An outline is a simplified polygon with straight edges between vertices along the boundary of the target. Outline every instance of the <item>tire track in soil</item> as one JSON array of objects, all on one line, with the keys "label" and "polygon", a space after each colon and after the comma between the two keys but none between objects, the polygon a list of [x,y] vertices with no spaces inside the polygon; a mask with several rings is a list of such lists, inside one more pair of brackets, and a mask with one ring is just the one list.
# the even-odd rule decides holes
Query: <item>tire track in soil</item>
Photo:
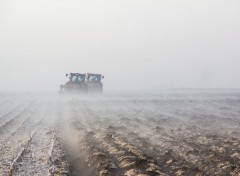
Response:
[{"label": "tire track in soil", "polygon": [[[6,175],[8,168],[9,164],[8,164],[21,149],[24,148],[23,153],[26,153],[27,149],[26,150],[24,146],[29,146],[29,141],[31,141],[37,130],[37,125],[41,122],[41,118],[39,121],[37,114],[38,110],[37,106],[30,106],[27,108],[32,108],[31,110],[27,110],[25,111],[29,113],[22,113],[22,118],[19,117],[21,116],[17,116],[17,119],[15,118],[8,123],[3,129],[5,129],[4,137],[2,139],[1,137],[0,155],[2,156],[1,160],[2,166],[0,172],[1,173],[5,173]],[[36,104],[34,105],[38,105],[40,104]],[[30,122],[30,124],[27,123]]]},{"label": "tire track in soil", "polygon": [[[204,174],[216,175],[225,175],[235,170],[235,168],[239,168],[239,159],[240,154],[237,148],[240,144],[240,142],[238,139],[222,137],[222,136],[210,134],[209,133],[198,128],[197,132],[190,137],[178,136],[179,138],[177,139],[172,136],[167,135],[159,130],[154,136],[149,138],[156,142],[161,136],[165,136],[168,138],[163,139],[163,143],[168,146],[168,148],[174,151],[178,151],[180,156],[181,155],[185,157],[187,162],[191,162],[196,167],[200,170],[204,172]],[[199,142],[199,139],[206,142],[204,142],[205,144]],[[191,131],[195,131],[192,128]],[[212,160],[209,163],[208,160]],[[148,135],[144,137],[149,137]],[[210,157],[211,159],[206,159]]]},{"label": "tire track in soil", "polygon": [[[199,145],[198,141],[194,141],[193,139],[182,136],[178,139],[179,136],[174,136],[175,134],[171,132],[167,134],[163,131],[157,128],[152,128],[148,135],[157,136],[151,140],[149,146],[154,146],[154,144],[156,148],[162,148],[167,152],[168,158],[165,162],[169,162],[167,167],[172,168],[170,167],[180,168],[180,171],[176,170],[174,172],[170,171],[169,174],[176,174],[191,173],[191,175],[201,175],[207,174],[214,175],[218,174],[219,175],[226,175],[228,172],[233,174],[238,172],[238,166],[235,166],[233,172],[227,168],[226,171],[219,171],[216,169],[208,171],[206,170],[211,167],[210,163],[205,162],[204,164],[197,164],[189,159],[186,155],[192,151]],[[96,115],[96,111],[91,111],[91,109],[86,107],[85,112],[92,122],[88,121],[88,126],[91,126],[94,130],[92,131],[98,135],[102,130],[106,124],[112,124],[110,119],[105,119]],[[136,121],[130,118],[125,118],[126,122],[122,127],[129,126],[132,122],[136,124],[139,130],[135,130],[132,128],[128,129],[129,133],[125,133],[127,129],[121,134],[126,134],[124,139],[127,145],[132,143],[128,139],[131,135],[141,134],[143,129],[146,129],[152,126],[156,127],[156,124],[151,124],[151,122],[145,126],[146,122]],[[191,137],[194,138],[194,135],[201,133],[207,135],[205,131],[198,127],[198,131]],[[158,140],[161,139],[160,143],[157,145],[153,143],[157,142],[154,140]],[[202,159],[203,160],[212,152],[208,152]],[[98,124],[99,131],[96,131],[97,125],[94,124],[94,122]],[[237,156],[240,154],[236,152],[231,154]],[[230,160],[237,162],[237,157],[235,157],[235,160],[231,159]],[[213,144],[217,143],[220,144],[218,140],[214,142]],[[180,144],[181,143],[180,147],[172,147]],[[193,143],[189,143],[188,140],[193,141]],[[237,140],[235,142],[236,146],[238,146]],[[195,157],[202,154],[195,154]],[[136,146],[136,142],[134,142],[134,146]],[[219,152],[215,154],[219,156]],[[225,157],[222,161],[226,161]],[[134,138],[129,139],[134,141]],[[205,165],[204,168],[200,166]],[[189,130],[194,131],[190,128]],[[145,136],[146,138],[150,136]],[[220,159],[216,161],[221,161]],[[138,135],[137,136],[137,137],[139,141]],[[162,157],[164,158],[162,154],[161,158]],[[237,149],[235,148],[233,151]],[[217,168],[216,166],[213,167]],[[143,142],[146,143],[146,141]]]},{"label": "tire track in soil", "polygon": [[[150,171],[151,169],[152,174],[158,174],[156,172],[157,172],[163,175],[163,170],[159,171],[161,170],[156,171],[157,165],[157,160],[155,157],[160,155],[161,154],[156,155],[152,155],[148,147],[148,151],[146,150],[142,150],[144,149],[142,145],[140,146],[142,147],[136,147],[136,140],[132,136],[130,140],[127,139],[135,133],[131,132],[128,133],[128,129],[125,127],[124,129],[123,127],[117,128],[119,127],[114,128],[113,126],[109,126],[110,130],[109,129],[104,132],[105,136],[109,137],[114,141],[115,149],[117,145],[117,148],[122,147],[125,152],[129,152],[135,155],[135,157],[142,159],[146,162],[147,161],[149,162],[146,166],[150,165],[152,167],[147,170]],[[155,153],[162,153],[161,158],[165,158],[165,162],[169,161],[174,158],[179,160],[179,157],[173,154],[168,156],[169,155],[164,156],[163,154],[166,154],[162,151],[158,151]],[[145,146],[147,141],[142,138],[140,138],[136,133],[135,135],[139,143],[141,144],[143,142]],[[165,170],[164,172],[170,174],[172,173],[172,170],[168,170],[164,169]],[[120,130],[125,131],[118,134],[116,134],[118,130]],[[100,140],[104,139],[104,135],[101,137],[99,137],[99,141]],[[197,174],[196,173],[195,171],[191,171],[191,172],[193,176],[193,173]],[[187,165],[185,161],[181,163]],[[150,145],[152,149],[153,144],[150,144]],[[154,173],[153,168],[155,167],[155,173]],[[100,133],[101,132],[96,133],[99,135]],[[123,133],[125,136],[127,137],[123,137]],[[165,151],[169,151],[167,150],[165,149]],[[164,163],[163,161],[160,163]]]},{"label": "tire track in soil", "polygon": [[[84,161],[84,165],[88,165],[86,166],[91,170],[88,174],[92,176],[101,175],[101,176],[108,175],[117,176],[119,175],[119,171],[117,167],[113,158],[108,157],[104,157],[106,153],[103,149],[96,145],[96,140],[93,139],[95,138],[90,138],[92,132],[88,133],[92,128],[89,125],[89,120],[93,117],[89,116],[90,114],[89,109],[88,109],[86,104],[82,104],[81,109],[77,108],[76,104],[72,104],[73,109],[72,110],[73,116],[71,124],[71,128],[75,129],[77,132],[78,130],[81,135],[78,137],[80,138],[79,142],[77,146],[78,150],[78,152],[82,153],[82,157]],[[76,171],[76,175],[81,175],[81,170],[74,170]],[[101,162],[98,161],[101,160]]]},{"label": "tire track in soil", "polygon": [[[94,133],[95,132],[91,132],[86,135],[87,136],[83,139],[82,144],[83,142],[82,149],[88,152],[85,153],[89,153],[87,156],[89,163],[95,170],[96,175],[104,174],[117,175],[115,174],[121,175],[140,174],[149,173],[152,175],[160,175],[160,174],[164,175],[165,174],[160,171],[156,171],[150,170],[153,168],[147,168],[149,169],[144,171],[140,168],[135,168],[136,166],[140,167],[139,163],[144,162],[150,162],[146,165],[153,167],[155,163],[149,161],[145,158],[143,158],[143,155],[137,155],[131,151],[122,146],[121,145],[122,149],[119,149],[119,146],[114,148],[114,146],[112,146],[116,152],[115,155],[113,153],[109,153],[110,150],[111,152],[111,148],[110,144],[108,143],[102,144],[101,141],[105,138],[96,138],[92,137]],[[91,115],[91,110],[87,109],[88,118],[92,119],[95,118],[99,118],[94,114]],[[103,167],[102,168],[100,163],[104,163]],[[123,155],[119,155],[121,156],[116,155],[118,153]],[[96,126],[94,126],[94,129],[96,129]],[[113,144],[111,145],[117,145],[115,144],[117,143]],[[140,151],[138,154],[141,153]],[[105,147],[108,146],[107,148]],[[132,169],[131,167],[132,164]]]},{"label": "tire track in soil", "polygon": [[5,122],[10,119],[11,119],[11,117],[18,113],[21,110],[27,107],[27,106],[29,102],[29,100],[22,100],[22,101],[18,103],[14,102],[11,106],[11,108],[8,108],[5,112],[1,114],[0,119],[0,125],[1,127],[4,123]]},{"label": "tire track in soil", "polygon": [[[235,172],[239,166],[239,160],[238,156],[240,156],[236,146],[239,146],[239,140],[235,140],[235,147],[231,145],[224,146],[228,149],[232,150],[232,152],[224,153],[220,151],[223,149],[221,145],[225,143],[220,140],[221,136],[216,136],[219,140],[211,140],[207,142],[209,146],[204,146],[193,139],[198,139],[197,135],[189,138],[182,137],[178,140],[172,136],[165,135],[167,133],[162,133],[158,131],[157,137],[152,141],[156,141],[162,138],[164,144],[174,151],[180,152],[179,155],[185,156],[187,162],[191,162],[197,168],[201,170],[206,174],[215,175],[225,175],[228,173]],[[205,138],[204,134],[208,136],[206,132],[200,129],[197,131],[201,133],[200,137]],[[211,162],[207,162],[206,159],[212,154],[215,156],[211,160]],[[198,152],[195,149],[198,148],[204,148],[206,149]],[[142,125],[137,129],[145,129]],[[226,138],[227,142],[231,141],[231,138]],[[127,124],[131,124],[129,118]],[[150,137],[149,133],[145,138]],[[212,146],[216,150],[214,151],[212,150]],[[234,158],[228,156],[236,156]],[[141,134],[141,131],[136,132]],[[161,136],[166,136],[165,139]],[[140,124],[145,124],[144,122]],[[152,135],[152,136],[157,136],[156,135]],[[177,147],[173,147],[177,145]],[[215,160],[213,163],[213,159]],[[215,161],[215,165],[213,165],[214,163]],[[193,129],[190,130],[194,131]]]},{"label": "tire track in soil", "polygon": [[[46,106],[39,102],[36,112],[29,118],[23,123],[21,127],[17,129],[10,139],[10,143],[15,143],[18,139],[22,139],[16,147],[12,147],[8,148],[8,153],[13,154],[15,153],[18,154],[16,158],[13,162],[12,167],[5,167],[4,175],[20,175],[24,174],[25,176],[40,175],[56,175],[60,174],[63,176],[68,174],[68,163],[63,159],[64,153],[60,138],[57,136],[56,131],[54,126],[56,117],[53,109],[53,105],[49,104]],[[30,139],[26,138],[29,129],[33,130]],[[9,161],[9,157],[5,156],[4,159]],[[2,152],[6,153],[6,150]]]},{"label": "tire track in soil", "polygon": [[1,138],[3,138],[7,135],[14,133],[17,129],[18,128],[35,113],[37,109],[37,105],[38,106],[36,102],[30,102],[27,106],[16,115],[12,117],[5,122],[1,127],[0,125],[0,132]]},{"label": "tire track in soil", "polygon": [[84,128],[73,128],[74,123],[75,125],[75,119],[74,121],[76,114],[73,113],[75,112],[73,108],[74,105],[72,100],[70,100],[66,102],[62,102],[58,103],[57,112],[57,116],[58,118],[56,123],[56,127],[58,131],[59,136],[62,140],[63,149],[65,150],[66,154],[66,160],[69,164],[69,172],[71,176],[94,176],[94,174],[90,170],[85,160],[84,154],[81,152],[79,152],[79,146],[80,140],[79,140],[83,133],[82,129],[86,129]]},{"label": "tire track in soil", "polygon": [[14,109],[13,106],[20,104],[24,101],[28,101],[26,100],[30,101],[26,98],[22,96],[24,95],[20,95],[20,96],[10,99],[1,104],[0,105],[1,109],[0,107],[0,117],[4,116],[5,115],[13,109]]},{"label": "tire track in soil", "polygon": [[[184,105],[178,106],[182,101],[175,102],[172,100],[165,105],[168,107],[167,112],[161,113],[161,109],[155,112],[153,106],[148,106],[149,102],[141,99],[125,101],[124,99],[115,100],[101,99],[97,100],[93,99],[80,100],[76,99],[52,100],[52,102],[46,106],[36,101],[16,117],[9,115],[12,118],[0,128],[1,133],[0,144],[8,145],[11,149],[7,149],[11,155],[4,157],[11,161],[15,159],[8,156],[14,156],[17,161],[13,175],[58,175],[63,174],[91,176],[96,175],[107,176],[132,176],[139,175],[143,176],[166,175],[174,176],[177,175],[215,175],[238,176],[240,173],[240,154],[239,150],[240,142],[238,138],[225,137],[206,130],[200,124],[197,129],[197,121],[191,121],[191,123],[186,123],[180,119],[176,119],[177,116],[188,115],[188,107],[189,102],[184,102]],[[172,107],[176,116],[167,117]],[[32,128],[32,136],[28,136],[28,130]],[[211,110],[216,109],[219,105],[215,103]],[[5,151],[0,151],[1,156],[7,155]],[[16,159],[18,150],[20,154],[20,160]],[[8,167],[0,164],[0,176],[2,168]],[[0,150],[4,148],[0,146]],[[6,162],[4,164],[10,164]]]},{"label": "tire track in soil", "polygon": [[53,138],[53,133],[51,133],[51,130],[46,123],[50,121],[46,121],[46,117],[50,117],[49,115],[53,114],[52,105],[49,101],[47,105],[44,105],[42,101],[41,103],[38,107],[38,112],[27,121],[24,123],[25,127],[23,126],[20,131],[22,131],[22,133],[25,133],[25,129],[31,129],[32,132],[33,130],[34,135],[31,140],[30,144],[28,146],[28,152],[22,157],[22,161],[21,163],[17,168],[14,173],[14,175],[19,175],[23,174],[28,176],[35,175],[47,175],[49,167],[48,163],[46,161],[48,160],[47,149],[50,146],[51,138]]},{"label": "tire track in soil", "polygon": [[[181,126],[179,125],[183,123],[178,124],[176,123],[176,119],[172,118],[162,118],[158,119],[154,118],[151,118],[151,113],[142,111],[142,112],[138,114],[136,118],[132,119],[134,118],[129,117],[125,114],[123,118],[121,118],[121,123],[119,124],[120,128],[121,126],[126,128],[127,125],[128,127],[128,134],[124,136],[128,137],[137,136],[141,139],[142,138],[142,139],[155,138],[151,141],[156,142],[154,141],[159,141],[161,144],[161,148],[169,149],[169,147],[169,146],[173,146],[170,148],[174,150],[174,146],[179,145],[179,141],[180,142],[184,143],[184,141],[181,141],[181,138],[185,138],[184,134],[179,135],[172,133],[174,132],[172,127],[170,126],[174,125]],[[148,115],[147,119],[143,120],[142,119],[147,116],[148,113]],[[119,115],[120,117],[123,115]],[[168,130],[167,132],[167,128],[169,128]],[[140,134],[142,137],[139,136]]]},{"label": "tire track in soil", "polygon": [[[140,138],[137,133],[133,132],[135,131],[134,126],[135,128],[137,124],[137,128],[143,130],[143,129],[147,129],[149,126],[149,122],[146,127],[145,124],[147,123],[142,122],[135,118],[133,119],[127,117],[129,114],[125,114],[125,111],[130,112],[131,112],[131,114],[140,114],[145,112],[142,110],[138,112],[138,109],[129,111],[128,109],[124,109],[124,111],[120,113],[122,114],[124,113],[125,120],[127,123],[122,126],[114,128],[114,125],[109,127],[111,127],[113,131],[114,130],[119,131],[116,129],[120,129],[125,132],[121,132],[120,130],[120,136],[124,134],[125,138],[124,137],[125,141],[121,143],[124,143],[130,147],[131,142],[134,141],[134,147],[133,146],[130,148],[134,148],[136,146],[136,141],[141,144],[141,142],[144,142],[144,145],[146,145],[147,141],[143,139],[145,138]],[[186,161],[185,162],[185,158],[182,158],[178,155],[173,152],[170,152],[173,155],[169,155],[169,157],[165,156],[161,155],[162,158],[165,158],[166,161],[165,162],[173,160],[175,160],[182,163],[184,166],[189,165],[193,167],[194,169],[193,165],[192,165]],[[162,150],[155,153],[164,153],[169,152],[169,148],[163,148],[161,145]],[[197,171],[192,171],[191,170],[187,171],[192,173],[192,175],[197,173],[195,172]],[[148,139],[149,147],[154,148],[151,146],[155,146],[153,144],[149,143],[149,141]],[[125,126],[127,125],[127,126],[131,126],[131,129],[127,129]],[[142,150],[144,146],[142,145],[138,148]],[[135,136],[138,138],[136,139],[130,136]],[[105,121],[104,124],[106,124],[109,119]],[[117,115],[121,117],[123,115],[118,114]],[[149,152],[145,150],[144,152],[149,153]],[[129,140],[125,140],[129,138],[132,138]],[[161,146],[156,147],[159,149],[160,147]],[[169,172],[168,170],[169,175],[172,171],[170,172]],[[171,139],[169,138],[169,140],[173,140]]]}]

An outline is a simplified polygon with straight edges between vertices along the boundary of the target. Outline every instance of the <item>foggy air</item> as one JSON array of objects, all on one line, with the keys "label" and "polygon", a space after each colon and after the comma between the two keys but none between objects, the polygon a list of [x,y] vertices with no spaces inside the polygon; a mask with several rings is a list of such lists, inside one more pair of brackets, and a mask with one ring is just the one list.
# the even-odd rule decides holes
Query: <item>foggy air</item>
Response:
[{"label": "foggy air", "polygon": [[240,63],[240,1],[234,0],[166,0],[123,0],[119,1],[109,0],[83,0],[0,0],[0,175],[7,176],[172,176],[240,176],[240,73],[239,69]]}]

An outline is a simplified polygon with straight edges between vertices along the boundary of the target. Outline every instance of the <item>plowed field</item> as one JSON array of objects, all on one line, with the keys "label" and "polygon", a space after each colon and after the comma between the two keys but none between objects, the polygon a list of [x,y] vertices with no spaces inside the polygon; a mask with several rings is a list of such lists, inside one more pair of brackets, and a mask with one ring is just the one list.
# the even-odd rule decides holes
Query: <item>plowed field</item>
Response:
[{"label": "plowed field", "polygon": [[178,176],[209,176],[213,175],[220,176],[240,176],[240,91],[235,91],[167,91],[155,93],[106,93],[102,95],[80,96],[60,96],[48,93],[0,93],[0,175],[7,176],[15,175],[30,176],[64,175],[81,176]]}]

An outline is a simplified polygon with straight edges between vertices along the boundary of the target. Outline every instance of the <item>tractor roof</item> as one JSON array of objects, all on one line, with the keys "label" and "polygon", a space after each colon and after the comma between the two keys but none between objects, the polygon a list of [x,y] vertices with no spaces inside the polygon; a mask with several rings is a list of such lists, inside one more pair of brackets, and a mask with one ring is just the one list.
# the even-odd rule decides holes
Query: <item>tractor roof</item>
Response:
[{"label": "tractor roof", "polygon": [[71,76],[85,76],[85,74],[77,73],[70,73]]},{"label": "tractor roof", "polygon": [[101,76],[103,74],[99,74],[87,73],[88,75],[95,76]]}]

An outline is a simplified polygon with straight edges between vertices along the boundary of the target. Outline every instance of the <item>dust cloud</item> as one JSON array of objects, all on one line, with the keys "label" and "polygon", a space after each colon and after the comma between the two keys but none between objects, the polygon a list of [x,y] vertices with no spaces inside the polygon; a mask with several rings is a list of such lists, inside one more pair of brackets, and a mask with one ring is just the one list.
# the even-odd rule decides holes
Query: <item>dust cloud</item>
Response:
[{"label": "dust cloud", "polygon": [[15,175],[59,175],[57,174],[79,176],[109,175],[113,176],[120,175],[128,176],[143,175],[148,176],[171,175],[235,175],[239,173],[240,154],[238,150],[240,143],[240,125],[239,114],[240,92],[236,90],[191,90],[172,91],[168,90],[160,92],[130,93],[106,93],[102,95],[76,96],[60,96],[49,93],[1,93],[0,108],[0,173],[4,175],[8,173]]},{"label": "dust cloud", "polygon": [[[193,176],[214,175],[235,176],[240,174],[240,118],[240,81],[239,72],[240,18],[240,1],[190,0],[179,1],[175,0],[164,1],[152,0],[111,1],[43,0],[39,1],[29,0],[0,0],[0,166],[0,175],[9,176],[21,175],[32,176],[36,175],[43,176],[164,176]],[[76,84],[66,78],[65,74],[70,72],[103,74],[95,78],[102,79],[103,90],[99,81],[90,81],[86,74],[83,81],[78,80]]]}]

